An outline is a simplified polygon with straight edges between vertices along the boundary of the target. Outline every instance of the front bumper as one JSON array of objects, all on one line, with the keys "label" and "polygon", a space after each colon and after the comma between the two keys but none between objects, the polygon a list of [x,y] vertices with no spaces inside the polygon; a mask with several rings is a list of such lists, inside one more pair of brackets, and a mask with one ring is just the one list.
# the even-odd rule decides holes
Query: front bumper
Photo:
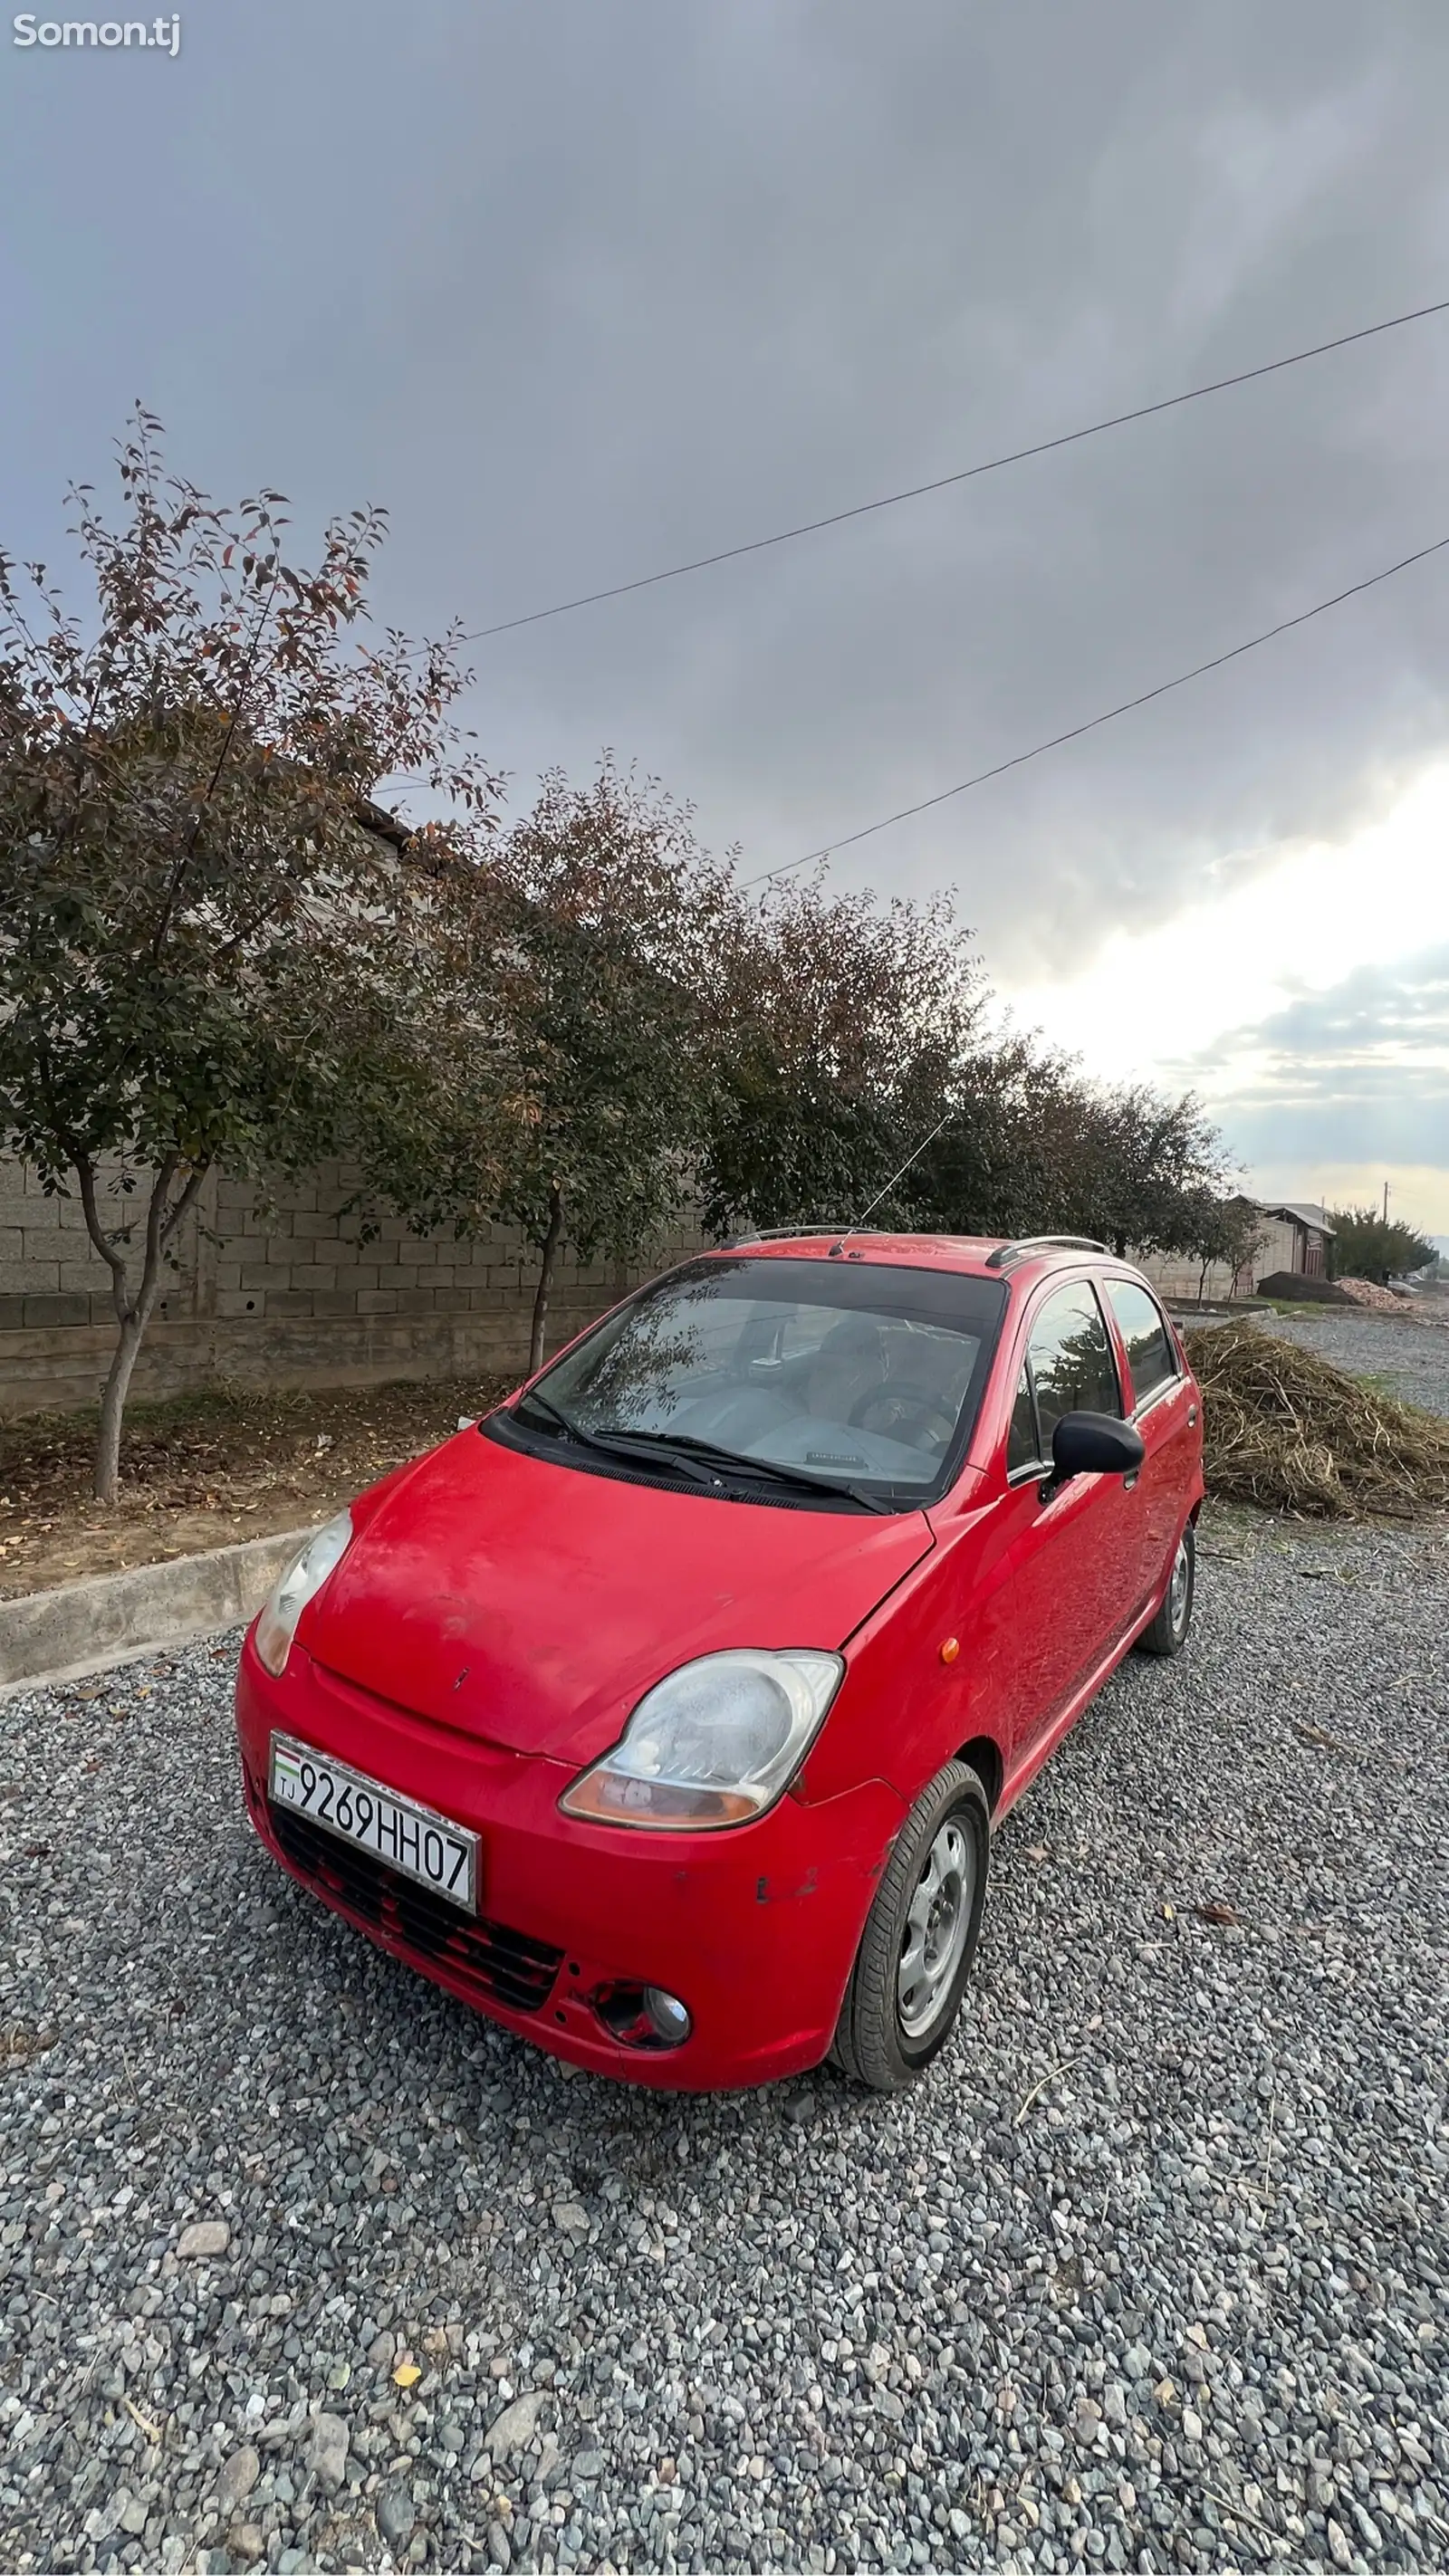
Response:
[{"label": "front bumper", "polygon": [[[585,2068],[657,2087],[705,2091],[761,2084],[811,2067],[826,2055],[870,1900],[905,1811],[896,1792],[877,1780],[813,1806],[788,1796],[756,1824],[711,1834],[674,1835],[586,1824],[560,1815],[557,1802],[574,1771],[548,1758],[521,1756],[412,1716],[326,1671],[295,1645],[279,1681],[262,1668],[248,1635],[237,1679],[237,1720],[248,1814],[274,1859],[381,1946],[510,2030]],[[269,1738],[274,1729],[290,1734],[480,1832],[482,1843],[478,1920],[466,1917],[267,1800]],[[593,1998],[612,1985],[658,1985],[686,2001],[692,2034],[679,2048],[650,2050],[624,2044],[603,2023]]]}]

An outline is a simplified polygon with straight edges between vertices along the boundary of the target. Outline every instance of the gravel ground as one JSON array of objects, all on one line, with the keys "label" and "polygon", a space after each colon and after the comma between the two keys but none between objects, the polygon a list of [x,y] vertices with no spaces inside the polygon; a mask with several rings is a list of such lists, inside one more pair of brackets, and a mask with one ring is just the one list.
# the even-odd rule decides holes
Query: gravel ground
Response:
[{"label": "gravel ground", "polygon": [[1272,1333],[1297,1343],[1351,1374],[1367,1377],[1398,1398],[1443,1415],[1449,1415],[1449,1325],[1396,1320],[1324,1308],[1316,1313],[1274,1316],[1266,1320]]},{"label": "gravel ground", "polygon": [[275,1872],[242,1824],[228,1724],[232,1644],[0,1706],[6,1967],[0,2037],[0,2564],[9,2570],[126,2567],[209,2576],[226,2567],[971,2568],[1443,2567],[1449,2561],[1444,1914],[1449,1565],[1442,1536],[1298,1532],[1222,1514],[1206,1526],[1198,1630],[1176,1665],[1132,1659],[1003,1830],[980,1970],[958,2041],[925,2086],[891,2103],[855,2096],[829,2075],[750,2097],[673,2101],[566,2074],[380,1957]]}]

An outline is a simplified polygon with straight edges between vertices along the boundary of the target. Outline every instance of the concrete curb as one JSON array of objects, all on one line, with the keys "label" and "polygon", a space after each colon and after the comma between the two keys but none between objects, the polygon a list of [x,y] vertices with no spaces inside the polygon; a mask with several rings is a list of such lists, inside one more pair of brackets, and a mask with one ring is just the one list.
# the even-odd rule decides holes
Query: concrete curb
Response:
[{"label": "concrete curb", "polygon": [[280,1574],[312,1533],[305,1527],[0,1602],[0,1694],[75,1679],[205,1633],[249,1622]]}]

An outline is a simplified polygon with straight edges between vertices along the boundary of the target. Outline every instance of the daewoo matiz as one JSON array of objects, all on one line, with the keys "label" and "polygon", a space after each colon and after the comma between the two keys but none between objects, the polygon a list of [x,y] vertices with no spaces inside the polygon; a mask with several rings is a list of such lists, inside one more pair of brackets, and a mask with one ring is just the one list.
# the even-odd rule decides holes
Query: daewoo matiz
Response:
[{"label": "daewoo matiz", "polygon": [[1095,1244],[826,1233],[745,1241],[686,1263],[624,1301],[496,1411],[379,1483],[311,1540],[265,1604],[240,1658],[237,1710],[247,1807],[263,1843],[295,1877],[374,1940],[514,2031],[596,2071],[703,2090],[777,2079],[827,2057],[872,2088],[896,2089],[929,2065],[955,2021],[982,1922],[991,1831],[1128,1648],[1177,1653],[1193,1614],[1194,1524],[1202,1496],[1200,1396],[1174,1329],[1142,1277]]}]

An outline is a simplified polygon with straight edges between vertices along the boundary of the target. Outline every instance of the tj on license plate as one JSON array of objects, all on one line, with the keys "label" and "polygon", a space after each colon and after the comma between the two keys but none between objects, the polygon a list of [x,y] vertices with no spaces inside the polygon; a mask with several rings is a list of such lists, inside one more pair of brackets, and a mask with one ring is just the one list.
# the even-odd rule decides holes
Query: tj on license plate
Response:
[{"label": "tj on license plate", "polygon": [[344,1841],[355,1845],[467,1913],[477,1912],[478,1836],[452,1821],[299,1742],[273,1734],[270,1752],[270,1796],[274,1803],[291,1808]]}]

